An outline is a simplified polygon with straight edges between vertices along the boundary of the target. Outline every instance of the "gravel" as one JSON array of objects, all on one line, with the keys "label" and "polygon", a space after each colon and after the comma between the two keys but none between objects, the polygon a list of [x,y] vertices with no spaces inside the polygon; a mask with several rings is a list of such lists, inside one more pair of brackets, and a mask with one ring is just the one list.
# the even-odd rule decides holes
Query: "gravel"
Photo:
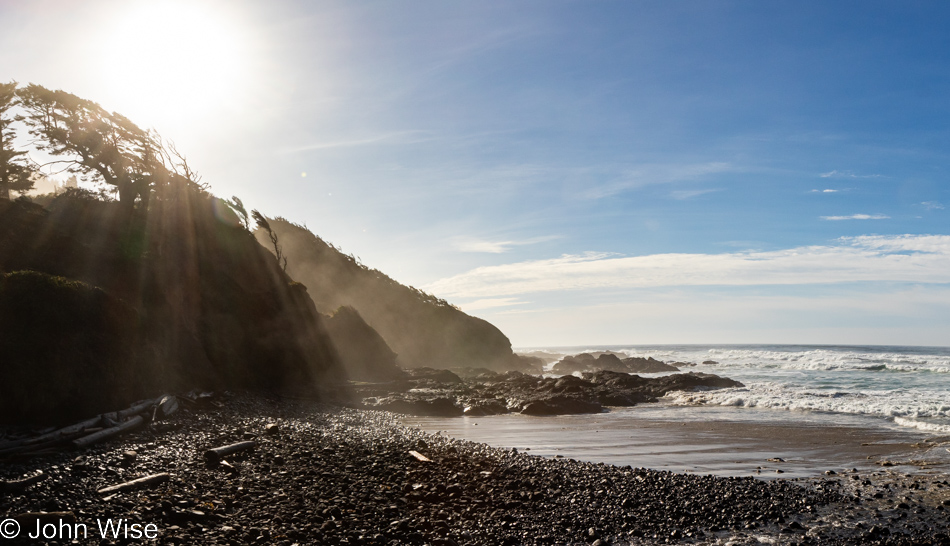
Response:
[{"label": "gravel", "polygon": [[[912,476],[847,472],[811,480],[766,480],[691,475],[533,456],[423,432],[400,425],[393,414],[242,394],[225,399],[219,407],[179,411],[171,420],[81,452],[66,452],[14,463],[0,463],[0,477],[11,481],[44,471],[50,478],[0,498],[0,520],[31,512],[57,512],[74,526],[46,527],[60,534],[43,541],[53,544],[370,544],[374,545],[639,544],[673,543],[702,544],[950,544],[947,532],[950,509],[950,486],[946,475]],[[121,518],[128,524],[155,525],[157,538],[100,536],[100,523]],[[163,472],[171,476],[139,489],[100,495],[100,489]],[[256,445],[210,465],[203,454],[211,448],[252,441]],[[21,539],[25,533],[36,533],[36,523],[22,518]],[[63,537],[62,531],[75,529],[85,524],[86,535]],[[420,461],[408,452],[415,451],[432,461]]]}]

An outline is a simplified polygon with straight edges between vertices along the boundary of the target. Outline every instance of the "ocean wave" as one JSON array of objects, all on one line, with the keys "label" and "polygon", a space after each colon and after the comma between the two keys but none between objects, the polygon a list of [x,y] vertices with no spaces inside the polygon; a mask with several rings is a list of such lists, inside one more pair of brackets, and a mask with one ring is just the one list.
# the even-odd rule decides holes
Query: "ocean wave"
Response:
[{"label": "ocean wave", "polygon": [[[820,391],[805,389],[774,383],[759,383],[737,388],[698,392],[673,392],[665,398],[675,405],[711,405],[756,408],[779,409],[793,411],[813,411],[831,413],[878,416],[892,419],[896,424],[918,428],[925,426],[940,427],[950,427],[950,405],[946,401],[946,393],[938,391],[912,392],[875,391],[853,392],[836,390]],[[947,423],[921,421],[917,419],[931,419]],[[944,430],[933,427],[933,431]]]},{"label": "ocean wave", "polygon": [[699,362],[713,359],[716,368],[760,368],[775,367],[780,369],[825,371],[842,370],[896,372],[917,372],[950,373],[950,355],[911,355],[899,353],[867,353],[855,351],[840,351],[825,349],[817,349],[797,351],[784,351],[764,349],[736,349],[712,348],[712,349],[692,351],[669,351],[661,356],[668,360],[693,360]]},{"label": "ocean wave", "polygon": [[950,425],[939,424],[900,417],[894,417],[894,423],[904,427],[914,428],[926,432],[933,432],[945,434],[950,434]]}]

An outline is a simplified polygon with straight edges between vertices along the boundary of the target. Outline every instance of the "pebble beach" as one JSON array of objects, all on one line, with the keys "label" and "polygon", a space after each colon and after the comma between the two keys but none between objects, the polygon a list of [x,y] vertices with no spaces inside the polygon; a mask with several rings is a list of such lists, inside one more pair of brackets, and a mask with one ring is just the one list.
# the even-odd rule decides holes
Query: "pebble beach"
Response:
[{"label": "pebble beach", "polygon": [[[765,479],[688,474],[540,456],[434,434],[403,425],[396,414],[241,394],[227,397],[212,407],[181,410],[170,419],[81,452],[67,452],[0,464],[0,478],[8,482],[44,472],[48,478],[20,491],[3,493],[0,516],[17,521],[22,534],[10,543],[91,544],[365,544],[369,545],[626,544],[949,544],[950,484],[945,474],[909,475],[884,470],[848,472],[811,479]],[[122,520],[140,531],[151,524],[152,537],[101,536],[101,522]],[[239,442],[255,442],[255,447],[211,463],[203,455],[207,449]],[[101,489],[158,473],[168,473],[168,479],[154,485],[106,494]],[[56,536],[28,538],[44,530]],[[59,536],[65,531],[85,536]]]}]

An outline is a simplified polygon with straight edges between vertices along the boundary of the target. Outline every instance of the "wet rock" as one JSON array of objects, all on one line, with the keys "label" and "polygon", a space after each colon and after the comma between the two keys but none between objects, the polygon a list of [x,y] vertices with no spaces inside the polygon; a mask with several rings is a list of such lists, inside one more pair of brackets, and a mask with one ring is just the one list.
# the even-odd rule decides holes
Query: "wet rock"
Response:
[{"label": "wet rock", "polygon": [[559,415],[593,413],[599,413],[604,410],[600,403],[587,401],[582,399],[573,397],[556,395],[546,398],[529,401],[523,405],[520,413],[528,415]]}]

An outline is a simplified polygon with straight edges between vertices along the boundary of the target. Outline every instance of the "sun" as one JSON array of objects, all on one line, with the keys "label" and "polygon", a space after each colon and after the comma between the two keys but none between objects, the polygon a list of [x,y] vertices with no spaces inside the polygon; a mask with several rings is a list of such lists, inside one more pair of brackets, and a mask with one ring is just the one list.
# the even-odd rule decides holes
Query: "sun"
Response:
[{"label": "sun", "polygon": [[145,3],[129,3],[125,11],[117,13],[109,32],[105,33],[100,50],[100,82],[109,98],[108,105],[136,122],[146,126],[175,125],[202,117],[207,112],[228,107],[239,100],[247,70],[248,43],[233,15],[222,5],[162,1]]}]

